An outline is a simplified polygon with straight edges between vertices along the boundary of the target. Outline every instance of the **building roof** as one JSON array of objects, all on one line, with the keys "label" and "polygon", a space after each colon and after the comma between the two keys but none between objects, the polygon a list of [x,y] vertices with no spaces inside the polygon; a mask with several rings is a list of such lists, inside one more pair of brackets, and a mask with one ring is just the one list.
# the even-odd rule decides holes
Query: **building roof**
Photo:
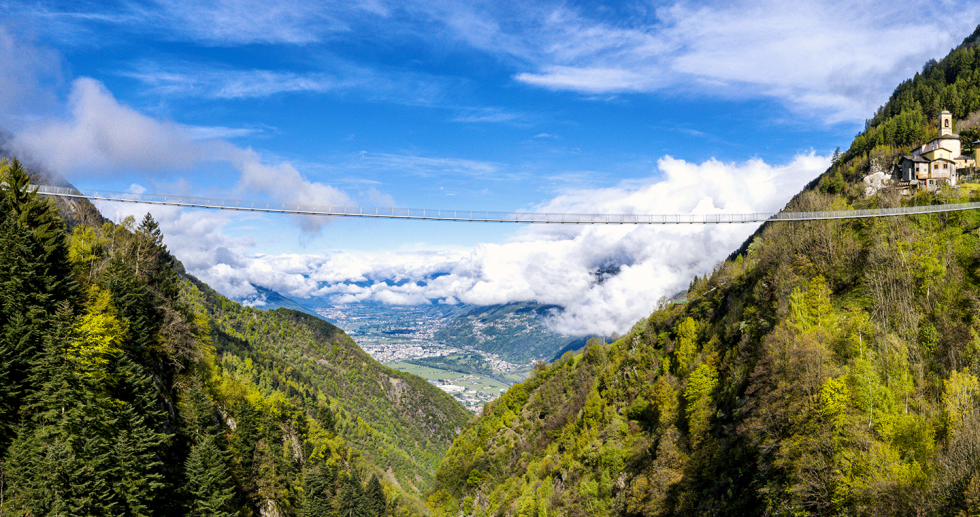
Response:
[{"label": "building roof", "polygon": [[924,158],[920,155],[917,155],[919,154],[911,156],[907,155],[903,156],[903,160],[907,160],[918,163],[928,163],[929,161]]}]

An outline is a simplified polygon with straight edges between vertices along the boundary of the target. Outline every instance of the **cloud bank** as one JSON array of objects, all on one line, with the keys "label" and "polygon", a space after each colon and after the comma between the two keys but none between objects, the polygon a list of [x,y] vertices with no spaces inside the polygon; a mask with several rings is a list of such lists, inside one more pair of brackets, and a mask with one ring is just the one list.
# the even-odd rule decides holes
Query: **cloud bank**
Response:
[{"label": "cloud bank", "polygon": [[[484,305],[528,301],[560,305],[565,309],[549,322],[553,328],[567,334],[608,334],[625,331],[639,319],[648,315],[661,295],[669,296],[686,287],[694,275],[707,273],[755,230],[756,225],[661,226],[533,226],[509,242],[484,244],[462,251],[371,254],[333,253],[325,256],[296,254],[273,256],[248,254],[249,241],[233,240],[221,235],[222,215],[197,215],[208,219],[193,226],[186,224],[187,213],[174,211],[160,217],[167,243],[190,271],[226,295],[241,299],[255,294],[254,284],[297,298],[326,297],[337,303],[372,301],[390,304],[461,303]],[[696,164],[666,156],[658,161],[658,173],[644,182],[635,182],[612,188],[568,192],[537,208],[541,211],[619,213],[737,213],[778,211],[806,183],[829,167],[829,158],[811,153],[796,156],[790,163],[776,167],[756,158],[743,163],[724,163],[714,160]],[[138,210],[123,204],[122,210]]]}]

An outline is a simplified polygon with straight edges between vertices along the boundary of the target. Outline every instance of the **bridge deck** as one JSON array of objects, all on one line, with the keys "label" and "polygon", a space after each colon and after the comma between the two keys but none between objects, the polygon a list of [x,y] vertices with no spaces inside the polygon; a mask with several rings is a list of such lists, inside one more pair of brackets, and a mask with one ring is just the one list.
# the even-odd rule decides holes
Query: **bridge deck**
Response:
[{"label": "bridge deck", "polygon": [[39,195],[96,200],[203,208],[323,216],[481,222],[552,224],[727,224],[758,223],[768,221],[791,221],[843,219],[911,215],[980,209],[979,202],[922,206],[856,210],[735,214],[589,214],[522,212],[508,212],[380,207],[310,205],[155,194],[142,194],[39,185],[34,187]]}]

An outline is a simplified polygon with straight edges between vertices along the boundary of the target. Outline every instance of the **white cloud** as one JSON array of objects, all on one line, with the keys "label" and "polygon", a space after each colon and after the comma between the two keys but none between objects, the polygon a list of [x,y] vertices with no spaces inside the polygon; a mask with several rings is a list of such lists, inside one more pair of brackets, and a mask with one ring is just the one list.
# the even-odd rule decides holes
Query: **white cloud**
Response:
[{"label": "white cloud", "polygon": [[454,31],[457,37],[482,50],[515,57],[524,70],[515,74],[515,80],[544,88],[588,93],[666,92],[721,97],[772,96],[828,122],[861,120],[882,103],[896,83],[915,73],[929,58],[940,57],[974,29],[980,8],[974,1],[928,2],[922,0],[900,3],[878,0],[853,2],[764,0],[729,2],[676,2],[647,11],[638,4],[625,16],[618,8],[598,8],[590,12],[564,4],[535,4],[519,11],[523,17],[516,22],[497,4],[429,11]]},{"label": "white cloud", "polygon": [[[532,226],[511,242],[481,244],[468,251],[311,255],[248,256],[246,249],[233,250],[234,268],[226,262],[196,262],[195,274],[233,296],[250,283],[296,297],[327,296],[340,303],[372,300],[392,304],[443,303],[496,304],[529,300],[562,306],[564,310],[550,322],[560,332],[574,334],[623,332],[651,311],[659,297],[684,289],[694,275],[708,272],[755,230],[756,225],[670,226]],[[829,158],[812,153],[798,156],[788,164],[776,167],[755,159],[742,163],[723,163],[712,159],[698,165],[666,156],[657,163],[660,173],[641,183],[603,189],[568,192],[539,207],[543,212],[656,213],[741,213],[778,211],[794,193],[829,166]],[[617,267],[620,273],[598,281],[597,270]]]},{"label": "white cloud", "polygon": [[[200,140],[200,130],[169,121],[155,119],[119,103],[101,83],[89,78],[81,78],[74,81],[69,99],[70,116],[62,119],[44,118],[30,125],[14,136],[11,146],[19,154],[34,158],[53,170],[68,177],[81,173],[116,174],[129,171],[141,172],[151,178],[158,173],[192,169],[208,162],[228,163],[240,172],[238,189],[244,193],[264,193],[276,200],[291,203],[329,205],[348,205],[352,202],[346,194],[326,184],[310,181],[289,163],[268,164],[252,149],[243,149],[219,139]],[[299,219],[304,230],[318,230],[328,219],[304,217]]]},{"label": "white cloud", "polygon": [[517,122],[524,118],[522,114],[508,112],[497,108],[472,108],[468,109],[461,109],[457,115],[451,119],[456,122],[473,123],[499,123],[508,122],[512,123]]},{"label": "white cloud", "polygon": [[211,46],[229,46],[249,44],[279,44],[304,45],[319,42],[334,34],[352,31],[351,25],[361,19],[387,16],[386,8],[377,1],[285,0],[270,2],[259,0],[220,0],[205,2],[181,0],[150,2],[7,2],[6,9],[45,21],[46,30],[71,43],[80,45],[91,44],[100,34],[98,29],[106,24],[119,25],[139,34],[154,34],[168,41],[188,41]]},{"label": "white cloud", "polygon": [[331,94],[339,96],[354,96],[371,101],[392,102],[405,105],[439,107],[456,110],[466,116],[485,116],[487,122],[512,121],[520,116],[488,108],[459,108],[445,101],[458,88],[461,80],[412,71],[366,67],[323,53],[318,56],[317,70],[297,71],[253,68],[238,69],[219,64],[201,64],[144,62],[118,74],[144,83],[147,92],[167,97],[195,97],[219,100],[237,100],[261,98],[286,94]]},{"label": "white cloud", "polygon": [[320,2],[285,0],[272,3],[261,0],[222,0],[205,3],[179,0],[160,3],[163,11],[155,13],[173,30],[175,36],[217,45],[260,43],[276,43],[305,44],[318,41],[326,34],[333,32],[345,32],[349,30],[348,24],[333,14],[341,6],[332,2]]},{"label": "white cloud", "polygon": [[118,103],[99,81],[88,78],[81,78],[74,81],[69,100],[71,115],[64,120],[44,119],[33,124],[17,135],[14,142],[15,149],[37,158],[56,171],[67,174],[79,168],[103,172],[133,168],[153,172],[169,169],[185,169],[202,160],[202,148],[192,141],[191,133],[181,126],[172,122],[156,120]]}]

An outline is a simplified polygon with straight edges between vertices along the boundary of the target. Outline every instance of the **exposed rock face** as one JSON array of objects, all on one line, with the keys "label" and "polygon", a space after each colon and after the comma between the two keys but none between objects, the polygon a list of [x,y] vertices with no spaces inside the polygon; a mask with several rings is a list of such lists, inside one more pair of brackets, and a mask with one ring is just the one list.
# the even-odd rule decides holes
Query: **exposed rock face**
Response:
[{"label": "exposed rock face", "polygon": [[387,378],[389,386],[388,393],[389,398],[396,404],[400,403],[404,392],[409,389],[408,383],[402,379],[388,376]]},{"label": "exposed rock face", "polygon": [[266,500],[259,504],[259,512],[261,517],[285,517],[284,513],[281,510],[276,502],[272,500]]},{"label": "exposed rock face", "polygon": [[883,169],[879,164],[877,160],[872,160],[870,164],[870,174],[863,178],[863,182],[865,186],[865,197],[871,197],[886,186],[890,185],[892,180],[892,175]]},{"label": "exposed rock face", "polygon": [[218,407],[217,410],[220,415],[222,419],[232,432],[237,429],[237,423],[235,419],[231,415],[224,407]]}]

